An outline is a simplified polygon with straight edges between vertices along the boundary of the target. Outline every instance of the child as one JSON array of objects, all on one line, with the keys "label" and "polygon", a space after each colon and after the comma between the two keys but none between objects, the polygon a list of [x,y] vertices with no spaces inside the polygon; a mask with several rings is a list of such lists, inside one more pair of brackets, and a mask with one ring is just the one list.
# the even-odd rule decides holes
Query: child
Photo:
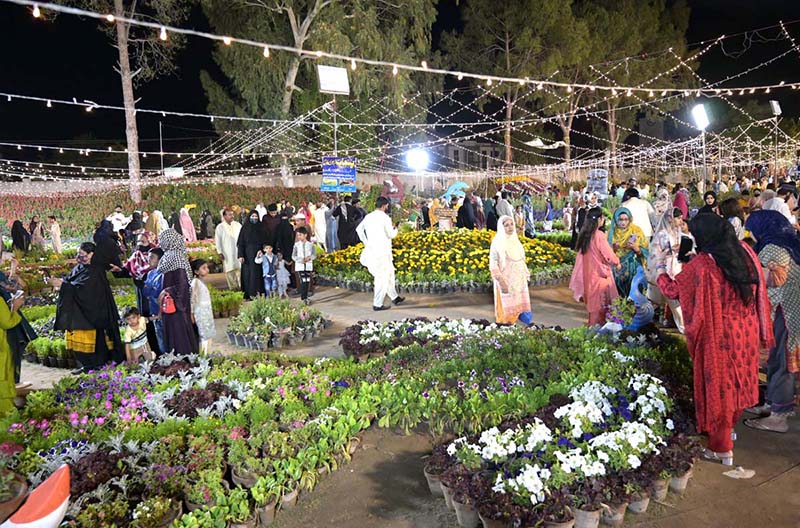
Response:
[{"label": "child", "polygon": [[142,289],[142,292],[148,304],[150,315],[150,320],[153,324],[155,330],[158,346],[157,354],[164,354],[168,352],[163,330],[163,324],[160,314],[160,304],[158,300],[163,287],[163,275],[158,269],[158,264],[164,253],[162,249],[158,248],[152,248],[149,253],[149,260],[150,270],[146,275]]},{"label": "child", "polygon": [[288,298],[287,288],[288,288],[290,281],[290,275],[285,265],[285,262],[281,253],[277,253],[278,261],[276,270],[277,290],[277,295],[281,298]]},{"label": "child", "polygon": [[138,363],[142,357],[147,361],[152,361],[154,358],[147,341],[147,335],[146,318],[142,317],[139,311],[136,307],[128,307],[123,314],[128,325],[125,330],[124,338],[126,355],[128,363]]},{"label": "child", "polygon": [[314,244],[308,240],[308,229],[305,227],[300,227],[296,229],[296,241],[293,248],[292,259],[295,263],[295,270],[298,274],[300,282],[299,288],[302,302],[307,305],[310,304],[308,298],[308,293],[311,280],[311,274],[313,271],[313,261],[316,257]]},{"label": "child", "polygon": [[201,279],[209,274],[208,266],[205,260],[201,259],[196,259],[191,262],[191,265],[194,275],[191,285],[191,302],[193,319],[197,327],[200,340],[200,354],[207,354],[210,350],[212,340],[215,335],[215,328],[210,294],[208,288]]},{"label": "child", "polygon": [[277,285],[276,273],[277,269],[278,261],[277,255],[273,254],[273,247],[269,244],[265,244],[262,251],[258,252],[255,259],[255,263],[262,264],[262,270],[263,274],[265,291],[267,296],[271,296],[274,291],[276,291]]}]

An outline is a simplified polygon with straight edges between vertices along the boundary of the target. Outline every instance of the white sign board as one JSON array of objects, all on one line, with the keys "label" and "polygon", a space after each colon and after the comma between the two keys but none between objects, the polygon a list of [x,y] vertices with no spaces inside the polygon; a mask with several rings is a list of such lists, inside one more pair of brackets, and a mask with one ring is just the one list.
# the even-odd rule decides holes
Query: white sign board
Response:
[{"label": "white sign board", "polygon": [[164,176],[168,178],[180,178],[184,176],[184,169],[181,167],[169,167],[164,169]]},{"label": "white sign board", "polygon": [[346,68],[321,65],[317,65],[319,81],[319,89],[321,93],[326,93],[342,95],[349,95],[350,91],[348,74]]}]

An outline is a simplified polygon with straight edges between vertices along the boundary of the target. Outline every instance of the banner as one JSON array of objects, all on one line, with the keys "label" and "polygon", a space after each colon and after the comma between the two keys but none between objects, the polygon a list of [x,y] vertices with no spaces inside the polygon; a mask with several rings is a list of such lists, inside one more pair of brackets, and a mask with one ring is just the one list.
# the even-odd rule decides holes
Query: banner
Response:
[{"label": "banner", "polygon": [[324,192],[356,192],[356,157],[322,157],[322,180],[320,190]]}]

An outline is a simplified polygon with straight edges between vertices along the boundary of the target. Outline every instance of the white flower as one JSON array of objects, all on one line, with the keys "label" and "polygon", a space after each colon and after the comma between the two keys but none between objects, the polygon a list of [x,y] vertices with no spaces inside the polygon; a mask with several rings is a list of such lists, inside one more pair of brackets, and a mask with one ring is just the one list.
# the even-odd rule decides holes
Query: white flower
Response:
[{"label": "white flower", "polygon": [[674,423],[672,419],[667,419],[665,425],[668,430],[674,430]]},{"label": "white flower", "polygon": [[637,455],[632,454],[628,455],[627,460],[627,461],[629,465],[630,465],[632,469],[635,469],[641,466],[641,460],[636,456]]}]

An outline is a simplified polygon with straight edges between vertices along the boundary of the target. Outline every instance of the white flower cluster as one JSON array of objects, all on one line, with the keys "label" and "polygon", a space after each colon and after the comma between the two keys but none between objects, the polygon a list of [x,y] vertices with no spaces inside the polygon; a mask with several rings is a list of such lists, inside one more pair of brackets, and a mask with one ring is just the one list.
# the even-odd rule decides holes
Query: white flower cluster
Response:
[{"label": "white flower cluster", "polygon": [[517,429],[507,429],[501,433],[496,426],[490,429],[482,432],[479,439],[481,446],[481,457],[485,460],[496,462],[501,462],[507,459],[511,455],[517,452],[516,433]]},{"label": "white flower cluster", "polygon": [[667,411],[666,403],[668,400],[667,392],[660,380],[648,374],[638,374],[633,376],[629,382],[628,387],[637,392],[637,398],[629,405],[632,411],[637,410],[640,417],[644,419],[649,425],[654,425],[658,419],[664,416]]},{"label": "white flower cluster", "polygon": [[[658,452],[658,446],[666,443],[652,429],[642,422],[625,422],[618,430],[605,432],[593,438],[589,442],[591,449],[597,453],[598,458],[608,461],[608,456],[612,455],[619,459],[624,456],[625,465],[633,469],[638,468],[641,464],[640,456],[653,452]],[[601,454],[606,456],[601,458]]]},{"label": "white flower cluster", "polygon": [[374,321],[369,321],[363,324],[360,332],[359,343],[364,345],[374,342],[387,342],[393,340],[399,331],[400,335],[406,335],[409,329],[413,326],[413,334],[420,339],[440,339],[455,336],[465,336],[476,335],[487,330],[495,328],[494,324],[484,327],[475,323],[469,319],[448,319],[442,318],[429,322],[405,320],[392,321],[385,323]]},{"label": "white flower cluster", "polygon": [[542,468],[537,464],[532,464],[524,467],[517,477],[506,480],[502,478],[502,474],[498,474],[493,490],[498,493],[504,493],[509,490],[519,495],[525,495],[529,496],[532,506],[544,501],[547,489],[546,482],[551,476],[550,470],[546,468]]},{"label": "white flower cluster", "polygon": [[542,448],[548,443],[552,441],[552,431],[537,417],[534,422],[521,427],[506,430],[502,432],[496,427],[483,431],[478,440],[478,444],[471,444],[463,437],[457,439],[450,443],[446,451],[451,457],[455,455],[461,445],[480,455],[483,460],[499,463],[503,462],[516,453],[533,453]]},{"label": "white flower cluster", "polygon": [[583,384],[572,389],[569,395],[576,402],[590,403],[599,408],[605,416],[609,416],[613,413],[612,406],[607,396],[611,396],[616,395],[618,391],[614,388],[597,381],[588,381]]},{"label": "white flower cluster", "polygon": [[603,420],[603,410],[593,402],[574,401],[557,409],[554,414],[555,417],[560,419],[564,418],[570,429],[570,435],[574,438],[581,438],[586,431],[583,429],[593,424],[601,423]]},{"label": "white flower cluster", "polygon": [[575,472],[579,473],[585,477],[601,476],[606,474],[606,470],[602,460],[598,453],[589,452],[584,454],[582,448],[575,448],[565,451],[556,451],[554,454],[559,463],[561,469],[568,474]]}]

